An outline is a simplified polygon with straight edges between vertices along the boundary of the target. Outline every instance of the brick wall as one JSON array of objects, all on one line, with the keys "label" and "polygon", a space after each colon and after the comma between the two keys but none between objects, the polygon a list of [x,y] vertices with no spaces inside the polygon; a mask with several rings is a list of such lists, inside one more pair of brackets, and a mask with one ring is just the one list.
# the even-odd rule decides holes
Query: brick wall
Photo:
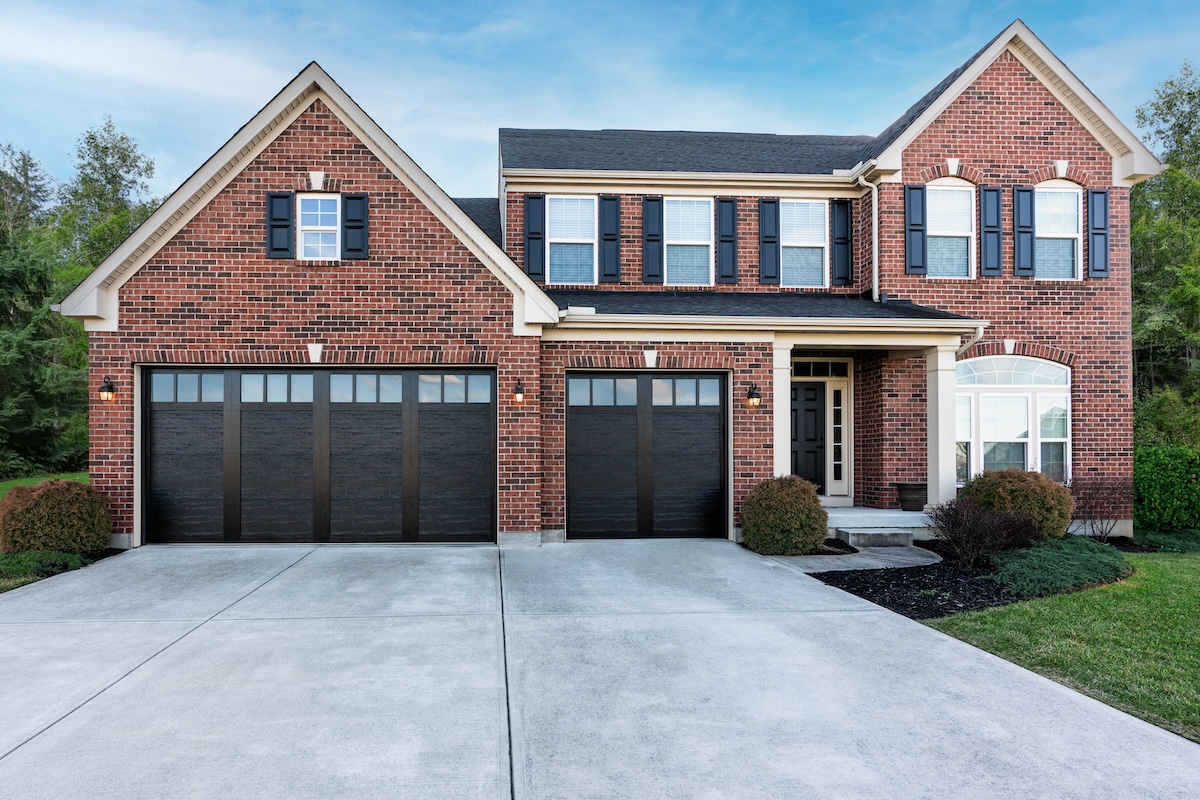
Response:
[{"label": "brick wall", "polygon": [[[512,295],[353,134],[319,101],[305,111],[120,290],[121,331],[91,334],[91,385],[110,374],[120,388],[118,403],[92,405],[92,482],[108,496],[117,514],[116,533],[133,533],[133,363],[307,364],[307,343],[324,343],[324,364],[484,364],[498,366],[499,434],[499,528],[504,531],[537,531],[541,526],[540,431],[537,403],[513,406],[511,388],[518,379],[536,387],[540,379],[537,338],[512,336]],[[310,170],[325,170],[344,192],[368,192],[370,205],[370,259],[330,264],[265,258],[264,193],[302,186]]]}]

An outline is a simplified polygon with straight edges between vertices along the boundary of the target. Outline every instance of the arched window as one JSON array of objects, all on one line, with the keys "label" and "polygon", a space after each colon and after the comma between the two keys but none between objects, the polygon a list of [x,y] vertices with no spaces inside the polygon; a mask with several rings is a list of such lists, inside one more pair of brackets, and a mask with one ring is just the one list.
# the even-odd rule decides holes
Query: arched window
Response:
[{"label": "arched window", "polygon": [[1052,362],[1016,356],[995,356],[965,360],[957,364],[956,430],[957,450],[957,477],[960,484],[983,470],[1015,468],[1040,471],[1056,481],[1064,482],[1068,478],[1070,459],[1070,369]]}]

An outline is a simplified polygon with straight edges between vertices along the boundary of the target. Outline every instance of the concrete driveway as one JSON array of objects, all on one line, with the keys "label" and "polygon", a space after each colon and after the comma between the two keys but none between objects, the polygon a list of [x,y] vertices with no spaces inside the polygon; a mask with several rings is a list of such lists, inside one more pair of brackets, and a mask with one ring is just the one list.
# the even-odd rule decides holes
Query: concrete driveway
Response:
[{"label": "concrete driveway", "polygon": [[148,547],[0,596],[0,793],[11,798],[749,798],[1194,797],[1200,782],[1200,747],[836,589],[784,565],[722,541],[624,541],[579,543],[500,551],[493,547],[392,546]]}]

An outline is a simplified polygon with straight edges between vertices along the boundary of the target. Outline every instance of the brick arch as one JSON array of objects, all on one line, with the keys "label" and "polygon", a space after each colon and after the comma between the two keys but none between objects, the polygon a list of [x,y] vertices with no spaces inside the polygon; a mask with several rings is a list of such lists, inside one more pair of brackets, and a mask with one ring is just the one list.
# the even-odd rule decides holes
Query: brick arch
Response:
[{"label": "brick arch", "polygon": [[[1092,173],[1070,162],[1065,179],[1077,184],[1082,188],[1086,187],[1096,178]],[[1029,176],[1033,186],[1050,180],[1058,179],[1057,173],[1053,164],[1049,164],[1033,171]]]},{"label": "brick arch", "polygon": [[1076,358],[1075,354],[1062,349],[1044,344],[1017,340],[1012,354],[1005,353],[1003,340],[987,340],[973,346],[961,356],[959,360],[965,360],[980,357],[1009,355],[1036,358],[1057,363],[1067,367],[1072,367]]},{"label": "brick arch", "polygon": [[945,163],[941,162],[922,169],[918,177],[920,183],[926,184],[939,178],[950,177],[960,178],[978,186],[983,181],[983,174],[978,168],[960,162],[958,174],[951,174],[947,171]]},{"label": "brick arch", "polygon": [[[603,355],[573,355],[566,357],[566,369],[645,369],[644,357],[639,349],[636,353]],[[707,355],[671,355],[660,350],[656,369],[693,370],[733,370],[735,366],[732,356],[726,357]]]}]

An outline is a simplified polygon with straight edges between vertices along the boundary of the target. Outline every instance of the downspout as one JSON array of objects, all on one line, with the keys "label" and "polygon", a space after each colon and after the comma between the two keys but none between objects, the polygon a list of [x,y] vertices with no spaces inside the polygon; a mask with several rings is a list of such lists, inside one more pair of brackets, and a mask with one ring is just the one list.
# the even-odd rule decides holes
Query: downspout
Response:
[{"label": "downspout", "polygon": [[983,339],[986,324],[981,324],[977,326],[976,331],[972,338],[956,350],[956,357],[961,356],[969,349]]},{"label": "downspout", "polygon": [[879,221],[878,184],[867,181],[861,173],[857,178],[858,184],[871,190],[872,202],[872,301],[878,303],[880,299],[879,244]]}]

